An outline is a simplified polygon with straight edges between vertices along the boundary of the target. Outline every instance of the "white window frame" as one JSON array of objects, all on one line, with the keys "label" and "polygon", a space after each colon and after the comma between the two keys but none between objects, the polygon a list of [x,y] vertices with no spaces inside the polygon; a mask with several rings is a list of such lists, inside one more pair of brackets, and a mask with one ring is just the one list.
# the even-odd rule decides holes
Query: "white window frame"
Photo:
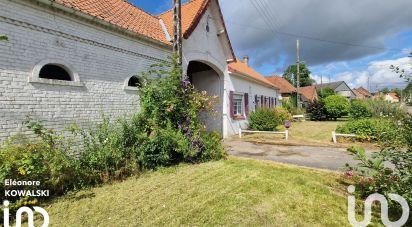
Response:
[{"label": "white window frame", "polygon": [[[28,81],[30,83],[37,83],[54,85],[71,86],[75,86],[79,87],[84,85],[80,80],[79,76],[77,72],[72,66],[65,62],[61,60],[57,59],[46,59],[38,63],[33,67],[32,74],[29,76]],[[60,80],[41,78],[39,76],[41,70],[44,66],[49,64],[56,65],[63,68],[70,75],[71,81]]]},{"label": "white window frame", "polygon": [[[244,93],[234,92],[233,95],[233,101],[232,99],[233,105],[233,109],[234,111],[233,116],[236,117],[245,117],[245,99],[244,95],[245,95]],[[241,113],[239,114],[235,114],[236,108],[235,100],[236,100],[235,98],[236,96],[241,97],[241,105],[240,103]]]}]

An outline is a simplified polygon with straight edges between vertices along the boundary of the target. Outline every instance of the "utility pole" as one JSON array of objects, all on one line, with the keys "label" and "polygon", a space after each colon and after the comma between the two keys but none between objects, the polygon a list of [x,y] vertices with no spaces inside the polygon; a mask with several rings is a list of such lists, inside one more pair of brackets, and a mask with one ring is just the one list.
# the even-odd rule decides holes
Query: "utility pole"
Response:
[{"label": "utility pole", "polygon": [[297,80],[296,84],[297,88],[296,91],[297,89],[297,108],[300,108],[300,96],[299,92],[300,82],[300,64],[299,47],[299,40],[297,40],[297,63],[296,61],[297,65],[297,74],[296,78]]},{"label": "utility pole", "polygon": [[182,68],[182,34],[181,13],[181,0],[173,0],[173,32],[174,30],[173,37],[173,53],[176,54],[178,67]]}]

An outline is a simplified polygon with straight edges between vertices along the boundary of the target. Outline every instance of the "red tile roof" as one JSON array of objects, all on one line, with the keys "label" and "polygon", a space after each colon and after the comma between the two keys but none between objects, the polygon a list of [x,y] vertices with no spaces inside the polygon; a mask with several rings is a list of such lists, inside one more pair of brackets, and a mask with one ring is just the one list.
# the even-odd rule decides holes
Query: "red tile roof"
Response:
[{"label": "red tile roof", "polygon": [[299,93],[306,99],[313,102],[313,101],[318,99],[316,88],[315,86],[305,86],[307,87],[303,87],[299,88]]},{"label": "red tile roof", "polygon": [[[209,5],[213,2],[211,0],[192,0],[182,5],[181,11],[182,17],[182,32],[183,38],[188,39],[197,26],[200,21],[202,17],[205,13]],[[159,15],[159,18],[163,20],[165,24],[170,35],[173,36],[173,10],[169,10]],[[220,19],[222,20],[224,30],[226,31],[225,33],[233,59],[235,58],[234,52],[229,39],[225,25],[223,17],[219,4],[216,0],[212,0],[215,1],[216,1],[218,10],[220,15]]]},{"label": "red tile roof", "polygon": [[158,18],[147,13],[124,0],[53,0],[56,2],[63,5],[105,21],[119,27],[142,35],[154,40],[159,41],[165,44],[171,44],[166,39],[165,33],[162,29]]},{"label": "red tile roof", "polygon": [[246,64],[240,60],[239,59],[235,62],[233,62],[228,65],[228,70],[232,73],[237,73],[251,78],[267,85],[271,87],[275,87],[274,85],[263,76],[250,67]]},{"label": "red tile roof", "polygon": [[358,94],[360,98],[367,98],[372,97],[372,94],[366,89],[362,87],[357,88],[353,89],[353,90],[358,97]]},{"label": "red tile roof", "polygon": [[285,79],[279,76],[270,76],[265,78],[269,81],[276,87],[280,90],[280,93],[291,93],[296,92],[296,88]]}]

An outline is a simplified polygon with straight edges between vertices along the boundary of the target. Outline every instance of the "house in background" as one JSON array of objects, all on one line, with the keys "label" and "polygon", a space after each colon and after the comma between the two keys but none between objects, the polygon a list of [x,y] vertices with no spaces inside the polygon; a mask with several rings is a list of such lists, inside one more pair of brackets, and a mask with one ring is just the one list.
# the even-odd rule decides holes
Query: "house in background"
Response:
[{"label": "house in background", "polygon": [[373,99],[380,99],[393,103],[399,103],[400,101],[400,99],[395,92],[390,92],[386,94],[380,93],[379,93],[374,96],[373,95]]},{"label": "house in background", "polygon": [[318,96],[316,88],[313,84],[312,86],[308,86],[299,88],[300,97],[301,101],[303,107],[307,107],[309,104],[314,102],[318,100]]},{"label": "house in background", "polygon": [[316,89],[319,90],[323,88],[329,88],[335,91],[337,95],[339,95],[345,97],[350,100],[355,99],[356,97],[356,95],[352,89],[347,85],[345,81],[338,81],[336,82],[325,83],[321,84],[315,85]]},{"label": "house in background", "polygon": [[272,76],[270,76],[266,77],[267,80],[271,82],[274,86],[278,88],[282,98],[282,100],[287,101],[292,95],[296,93],[296,88],[288,81],[282,77],[274,75]]},{"label": "house in background", "polygon": [[356,96],[356,99],[369,99],[373,97],[373,95],[366,89],[362,87],[358,87],[360,88],[356,88],[352,89]]}]

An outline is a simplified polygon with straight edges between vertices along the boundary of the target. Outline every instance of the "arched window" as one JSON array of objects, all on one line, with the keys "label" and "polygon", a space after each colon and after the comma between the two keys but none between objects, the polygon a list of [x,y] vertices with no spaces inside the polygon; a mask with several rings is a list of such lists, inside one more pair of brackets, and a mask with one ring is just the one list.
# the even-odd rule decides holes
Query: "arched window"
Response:
[{"label": "arched window", "polygon": [[72,79],[68,71],[63,67],[59,65],[55,64],[45,64],[40,70],[39,74],[39,78],[50,79],[68,81],[72,81]]},{"label": "arched window", "polygon": [[129,79],[128,84],[127,86],[131,87],[135,87],[138,88],[142,86],[142,82],[141,78],[140,78],[137,76],[133,76]]}]

